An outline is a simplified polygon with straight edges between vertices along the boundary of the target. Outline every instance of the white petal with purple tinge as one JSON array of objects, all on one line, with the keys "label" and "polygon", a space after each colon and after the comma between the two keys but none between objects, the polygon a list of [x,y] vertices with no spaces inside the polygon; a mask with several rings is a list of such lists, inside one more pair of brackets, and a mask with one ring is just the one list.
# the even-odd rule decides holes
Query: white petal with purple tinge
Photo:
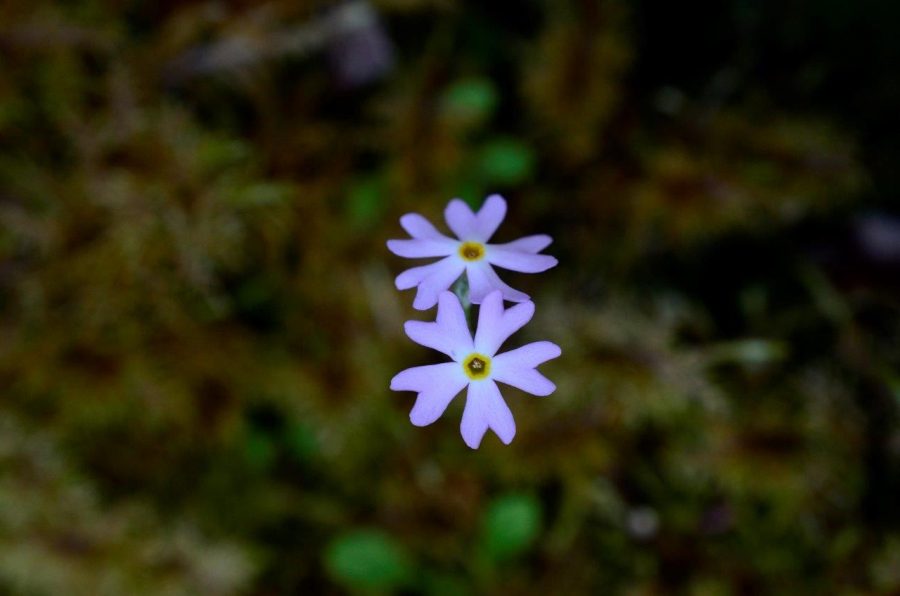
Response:
[{"label": "white petal with purple tinge", "polygon": [[488,421],[482,410],[482,405],[480,401],[472,398],[472,389],[470,384],[466,402],[461,420],[460,429],[462,435],[465,443],[472,449],[477,449],[484,435],[488,428]]},{"label": "white petal with purple tinge", "polygon": [[545,271],[559,264],[556,258],[548,255],[539,254],[535,254],[498,248],[490,245],[487,249],[486,257],[489,262],[494,265],[501,268],[519,272],[530,273],[537,273]]},{"label": "white petal with purple tinge", "polygon": [[504,444],[508,444],[513,440],[516,430],[515,421],[496,384],[490,380],[485,380],[470,383],[468,391],[466,404],[461,425],[461,432],[466,443],[473,449],[477,449],[485,432],[489,428],[494,431]]},{"label": "white petal with purple tinge", "polygon": [[555,384],[540,373],[536,369],[511,365],[507,362],[497,362],[501,355],[492,362],[492,378],[499,382],[515,387],[536,396],[547,396],[554,392],[556,388]]},{"label": "white petal with purple tinge", "polygon": [[460,240],[466,240],[472,238],[475,231],[476,220],[473,212],[465,202],[459,199],[452,199],[445,209],[445,219],[449,227]]},{"label": "white petal with purple tinge", "polygon": [[559,346],[549,341],[540,341],[530,343],[520,347],[503,353],[496,356],[495,360],[501,368],[508,366],[534,368],[561,355],[561,350]]},{"label": "white petal with purple tinge", "polygon": [[387,241],[387,246],[391,252],[399,256],[409,258],[422,258],[443,256],[447,256],[456,252],[459,243],[449,238],[443,239],[419,239],[399,240],[395,239]]},{"label": "white petal with purple tinge", "polygon": [[413,367],[400,372],[391,379],[390,390],[401,391],[414,391],[419,392],[424,391],[443,381],[448,381],[453,378],[453,371],[458,371],[465,376],[458,364],[453,362],[447,362],[438,364]]},{"label": "white petal with purple tinge", "polygon": [[480,308],[478,323],[474,344],[476,350],[490,356],[494,356],[504,341],[530,321],[534,313],[534,304],[530,302],[525,302],[504,310],[501,292],[493,291],[485,298]]},{"label": "white petal with purple tinge", "polygon": [[407,321],[404,325],[404,329],[408,337],[417,344],[439,351],[456,360],[459,354],[458,345],[455,339],[448,334],[441,326],[434,322],[414,321]]},{"label": "white petal with purple tinge", "polygon": [[436,323],[441,326],[452,339],[459,351],[470,352],[473,348],[473,342],[466,316],[459,299],[453,292],[443,291],[439,297],[439,304],[436,319]]},{"label": "white petal with purple tinge", "polygon": [[426,265],[411,268],[404,271],[395,278],[395,285],[398,290],[405,290],[415,287],[428,277],[439,270],[449,265],[451,261],[458,260],[448,257],[439,261]]},{"label": "white petal with purple tinge", "polygon": [[487,261],[480,261],[466,265],[467,278],[469,282],[470,294],[470,301],[474,304],[481,304],[485,297],[491,292],[497,290],[501,291],[504,299],[513,302],[521,302],[529,300],[529,295],[512,288],[501,281]]},{"label": "white petal with purple tinge", "polygon": [[442,292],[439,298],[438,314],[436,322],[412,321],[407,321],[404,326],[407,335],[416,343],[442,352],[457,361],[473,351],[473,343],[461,305],[455,295],[450,292]]},{"label": "white petal with purple tinge", "polygon": [[489,245],[489,248],[496,248],[501,250],[505,250],[530,253],[534,254],[539,252],[548,246],[552,243],[552,237],[541,234],[524,237],[504,244],[495,244]]},{"label": "white petal with purple tinge", "polygon": [[425,426],[434,422],[442,415],[454,397],[459,394],[469,381],[458,363],[451,362],[438,365],[428,373],[429,385],[419,391],[416,401],[410,413],[410,421],[417,426]]},{"label": "white petal with purple tinge", "polygon": [[499,195],[496,194],[488,196],[481,208],[475,216],[474,238],[483,242],[487,242],[497,229],[504,219],[507,211],[507,205],[505,200]]},{"label": "white petal with purple tinge", "polygon": [[411,237],[418,239],[430,239],[435,240],[442,239],[453,240],[441,233],[425,218],[422,215],[415,213],[404,214],[400,219],[400,224]]},{"label": "white petal with purple tinge", "polygon": [[433,270],[419,283],[416,297],[412,306],[418,310],[428,310],[437,303],[439,294],[450,287],[460,276],[465,269],[464,262],[453,256],[449,256],[435,264],[440,266]]}]

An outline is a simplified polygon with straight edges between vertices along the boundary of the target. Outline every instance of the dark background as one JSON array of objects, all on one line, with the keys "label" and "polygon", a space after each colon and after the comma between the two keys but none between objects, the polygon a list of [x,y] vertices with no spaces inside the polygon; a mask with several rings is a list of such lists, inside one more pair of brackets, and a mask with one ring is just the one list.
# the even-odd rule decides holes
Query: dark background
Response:
[{"label": "dark background", "polygon": [[[895,593],[899,591],[900,397],[900,220],[895,203],[899,191],[900,3],[874,0],[653,2],[594,0],[303,2],[8,2],[0,8],[0,592],[17,594],[283,594],[287,593],[576,594]],[[389,379],[402,368],[439,360],[403,336],[402,321],[434,315],[411,310],[412,292],[396,292],[392,278],[410,263],[387,253],[385,239],[403,236],[398,217],[413,210],[440,224],[445,202],[458,195],[476,207],[491,191],[506,195],[511,208],[497,240],[548,232],[561,265],[542,275],[504,274],[504,280],[534,296],[538,314],[508,345],[546,338],[562,346],[563,356],[541,368],[559,387],[545,400],[504,388],[519,429],[510,447],[488,434],[478,452],[466,448],[459,434],[461,399],[427,429],[408,423],[413,394],[389,392]]]}]

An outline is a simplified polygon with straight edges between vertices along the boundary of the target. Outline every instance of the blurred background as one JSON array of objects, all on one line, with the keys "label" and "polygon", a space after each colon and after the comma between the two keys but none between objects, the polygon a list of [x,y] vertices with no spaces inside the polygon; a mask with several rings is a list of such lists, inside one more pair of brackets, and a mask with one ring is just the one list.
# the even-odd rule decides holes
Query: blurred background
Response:
[{"label": "blurred background", "polygon": [[[446,0],[175,2],[6,0],[0,13],[0,592],[12,594],[610,594],[897,593],[900,589],[900,300],[900,143],[900,43],[897,2],[705,0],[689,4],[643,0]],[[396,371],[443,358],[404,337],[402,321],[434,317],[411,309],[413,293],[395,291],[392,278],[411,263],[387,253],[385,239],[404,236],[397,218],[413,210],[442,225],[442,207],[456,195],[476,206],[492,191],[506,195],[511,210],[496,239],[551,233],[560,266],[542,275],[504,274],[505,281],[535,297],[538,315],[508,346],[545,338],[562,346],[563,356],[541,368],[559,390],[542,400],[505,388],[519,431],[508,448],[490,433],[476,452],[459,435],[462,398],[433,426],[415,429],[407,419],[415,395],[387,390]]]}]

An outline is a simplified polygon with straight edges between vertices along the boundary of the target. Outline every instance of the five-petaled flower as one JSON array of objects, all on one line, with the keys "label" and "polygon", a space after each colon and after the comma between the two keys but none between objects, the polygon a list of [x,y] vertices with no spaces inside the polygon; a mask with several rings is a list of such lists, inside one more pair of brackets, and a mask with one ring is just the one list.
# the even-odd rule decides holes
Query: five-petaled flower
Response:
[{"label": "five-petaled flower", "polygon": [[440,293],[436,322],[408,321],[405,325],[406,334],[418,344],[438,350],[449,356],[453,362],[415,367],[402,371],[392,379],[390,389],[397,391],[414,391],[419,394],[410,414],[411,423],[418,426],[425,426],[437,420],[460,391],[468,385],[467,397],[461,423],[461,433],[467,445],[476,450],[488,428],[492,429],[505,444],[510,444],[516,432],[515,421],[497,386],[498,381],[538,396],[547,396],[555,390],[555,385],[536,370],[537,366],[560,355],[561,351],[557,345],[546,341],[535,342],[501,354],[496,354],[503,342],[531,319],[534,313],[534,303],[526,301],[504,310],[502,291],[493,291],[485,296],[481,305],[474,340],[469,330],[464,312],[457,296],[449,291]]},{"label": "five-petaled flower", "polygon": [[499,279],[492,266],[527,273],[539,273],[555,266],[558,260],[550,255],[537,254],[551,243],[552,239],[546,235],[529,236],[504,244],[487,244],[489,240],[506,216],[506,202],[500,195],[490,195],[476,214],[461,200],[453,199],[445,209],[445,221],[458,239],[453,239],[441,233],[423,216],[413,213],[402,216],[399,223],[413,238],[387,241],[388,248],[398,256],[411,258],[444,257],[434,263],[409,269],[401,273],[396,279],[397,289],[403,290],[419,286],[413,305],[417,310],[428,310],[437,303],[439,294],[450,287],[465,270],[467,276],[471,302],[479,305],[492,290],[500,290],[504,299],[513,302],[523,302],[529,299],[528,295],[512,288]]}]

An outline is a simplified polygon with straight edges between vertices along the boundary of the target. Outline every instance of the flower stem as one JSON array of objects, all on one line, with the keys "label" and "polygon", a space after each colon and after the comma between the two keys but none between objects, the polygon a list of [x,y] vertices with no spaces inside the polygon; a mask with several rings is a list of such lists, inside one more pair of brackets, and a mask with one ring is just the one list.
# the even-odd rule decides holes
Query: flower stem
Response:
[{"label": "flower stem", "polygon": [[458,297],[465,313],[468,326],[474,337],[475,329],[475,313],[469,298],[469,287],[468,280],[466,275],[462,275],[452,286],[452,290]]}]

